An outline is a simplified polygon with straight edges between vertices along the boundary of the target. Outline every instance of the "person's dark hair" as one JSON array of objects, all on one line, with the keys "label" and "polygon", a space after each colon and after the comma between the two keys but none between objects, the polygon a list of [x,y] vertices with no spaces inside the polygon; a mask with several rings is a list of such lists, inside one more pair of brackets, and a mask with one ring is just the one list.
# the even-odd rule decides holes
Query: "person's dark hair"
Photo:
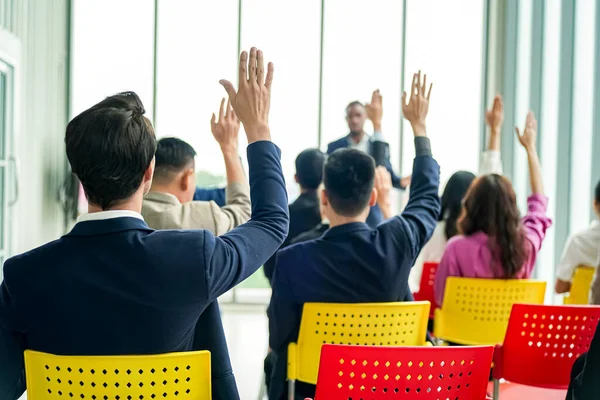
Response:
[{"label": "person's dark hair", "polygon": [[326,193],[331,206],[335,212],[343,216],[352,217],[356,216],[362,212],[368,205],[374,184],[375,168],[375,164],[373,158],[367,154],[359,150],[353,149],[339,149],[332,153],[327,159],[324,166],[323,180]]},{"label": "person's dark hair", "polygon": [[457,222],[462,210],[463,200],[471,184],[475,180],[475,176],[473,173],[466,171],[458,171],[451,176],[446,185],[441,198],[441,212],[439,217],[439,221],[445,221],[445,235],[448,240],[458,233]]},{"label": "person's dark hair", "polygon": [[323,170],[323,166],[325,162],[325,154],[318,149],[308,149],[301,152],[297,157],[295,161],[296,172],[296,176],[299,184],[302,188],[310,190],[316,190],[322,182]]},{"label": "person's dark hair", "polygon": [[65,138],[66,152],[73,172],[81,182],[89,202],[99,206],[103,209],[108,209],[127,199],[139,189],[145,172],[151,163],[156,149],[156,140],[151,122],[144,116],[145,110],[139,97],[133,92],[124,92],[109,97],[78,115],[67,125]]},{"label": "person's dark hair", "polygon": [[477,232],[483,232],[489,236],[489,245],[494,258],[499,261],[504,274],[504,278],[514,278],[522,268],[527,258],[527,250],[525,246],[525,235],[521,223],[520,215],[516,200],[516,195],[508,178],[495,174],[481,176],[475,180],[468,191],[463,203],[463,210],[458,222],[458,231],[464,235],[471,235]]},{"label": "person's dark hair", "polygon": [[353,101],[349,103],[346,108],[346,114],[348,113],[351,108],[355,106],[359,106],[363,108],[365,108],[365,106],[362,102],[358,101]]},{"label": "person's dark hair", "polygon": [[180,172],[193,164],[196,153],[193,147],[184,141],[177,138],[162,138],[158,142],[155,158],[155,163],[154,180],[160,182],[168,183],[172,179],[173,175]]},{"label": "person's dark hair", "polygon": [[600,203],[600,182],[599,180],[595,188],[595,199],[597,203]]}]

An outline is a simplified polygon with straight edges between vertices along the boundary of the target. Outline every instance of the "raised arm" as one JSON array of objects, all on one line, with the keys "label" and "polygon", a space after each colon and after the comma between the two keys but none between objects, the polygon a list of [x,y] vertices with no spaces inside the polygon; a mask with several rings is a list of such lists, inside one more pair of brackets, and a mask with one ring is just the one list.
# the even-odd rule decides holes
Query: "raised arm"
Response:
[{"label": "raised arm", "polygon": [[482,155],[479,173],[482,175],[487,174],[503,174],[503,168],[501,159],[500,146],[501,132],[504,119],[504,107],[502,98],[500,95],[496,95],[491,109],[486,111],[485,118],[487,124],[489,128],[489,136],[487,149]]},{"label": "raised arm", "polygon": [[238,135],[240,126],[240,122],[232,108],[229,100],[226,108],[224,108],[225,102],[224,97],[221,102],[218,121],[213,113],[211,123],[211,131],[215,139],[219,143],[224,159],[228,183],[226,205],[219,210],[214,210],[213,215],[216,235],[220,235],[245,222],[250,218],[251,211],[250,202],[250,194],[246,183],[246,179],[238,153]]},{"label": "raised arm", "polygon": [[522,134],[517,126],[515,128],[519,141],[526,151],[527,153],[532,194],[537,195],[544,195],[543,179],[542,178],[541,168],[536,146],[537,130],[537,121],[532,111],[530,111],[527,116],[525,127]]},{"label": "raised arm", "polygon": [[273,72],[273,65],[269,63],[266,77],[262,52],[252,47],[249,57],[245,51],[240,55],[239,76],[239,87],[237,92],[231,82],[223,80],[220,82],[228,93],[233,110],[244,126],[249,145],[247,151],[248,157],[252,214],[250,221],[219,237],[206,234],[205,248],[207,283],[210,298],[214,299],[234,286],[256,271],[279,247],[287,236],[289,220],[287,194],[280,161],[280,151],[271,141],[268,119]]},{"label": "raised arm", "polygon": [[398,217],[389,221],[392,226],[400,225],[402,230],[408,237],[411,252],[410,256],[415,259],[422,248],[431,236],[435,228],[440,210],[439,187],[439,166],[432,156],[430,143],[427,137],[426,118],[428,111],[431,88],[427,91],[426,76],[424,76],[421,84],[421,73],[414,74],[410,97],[407,104],[407,92],[403,96],[403,115],[411,124],[415,138],[416,155],[413,166],[412,182],[409,200],[404,212]]},{"label": "raised arm", "polygon": [[374,186],[377,191],[377,203],[382,213],[384,220],[388,219],[392,217],[392,209],[391,204],[390,193],[392,185],[392,179],[390,173],[384,166],[380,166],[376,169]]}]

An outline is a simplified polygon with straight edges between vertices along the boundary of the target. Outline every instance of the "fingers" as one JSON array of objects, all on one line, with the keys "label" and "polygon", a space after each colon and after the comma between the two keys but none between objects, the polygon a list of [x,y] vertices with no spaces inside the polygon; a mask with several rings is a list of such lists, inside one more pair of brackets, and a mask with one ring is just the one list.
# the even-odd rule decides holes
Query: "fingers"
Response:
[{"label": "fingers", "polygon": [[407,93],[408,92],[404,91],[402,97],[402,104],[404,107],[408,106],[407,101]]},{"label": "fingers", "polygon": [[432,82],[429,87],[429,90],[427,96],[427,100],[431,99],[430,98],[431,93],[433,84]]},{"label": "fingers", "polygon": [[[228,95],[230,99],[235,97],[236,93],[235,89],[232,83],[226,80],[220,80],[219,82],[224,88]],[[241,85],[241,80],[240,83]]]},{"label": "fingers", "polygon": [[517,136],[519,140],[520,142],[522,137],[522,136],[519,128],[517,127],[515,127],[515,129]]},{"label": "fingers", "polygon": [[263,52],[260,50],[258,50],[257,55],[257,80],[259,85],[263,85],[264,83],[264,61]]},{"label": "fingers", "polygon": [[214,131],[216,126],[216,117],[214,113],[212,114],[211,123],[211,131],[215,132]]},{"label": "fingers", "polygon": [[423,84],[421,90],[421,94],[424,95],[425,95],[427,87],[427,76],[425,73],[423,79]]},{"label": "fingers", "polygon": [[220,124],[223,120],[225,115],[224,107],[225,103],[225,98],[222,98],[220,106],[219,115],[219,122]]},{"label": "fingers", "polygon": [[265,85],[269,90],[271,89],[271,85],[273,80],[274,71],[274,67],[273,63],[268,63],[267,74],[266,78]]},{"label": "fingers", "polygon": [[414,74],[413,77],[411,88],[411,97],[414,95],[418,94],[417,91],[417,74]]},{"label": "fingers", "polygon": [[250,51],[250,55],[248,65],[249,74],[248,75],[248,82],[253,83],[257,82],[256,70],[257,66],[257,49],[253,46]]},{"label": "fingers", "polygon": [[421,84],[421,70],[419,70],[418,73],[417,94],[420,95],[418,94],[422,95],[423,94],[423,90]]},{"label": "fingers", "polygon": [[241,87],[246,84],[248,79],[247,75],[248,61],[248,55],[246,51],[243,51],[240,56],[239,69],[238,85]]}]

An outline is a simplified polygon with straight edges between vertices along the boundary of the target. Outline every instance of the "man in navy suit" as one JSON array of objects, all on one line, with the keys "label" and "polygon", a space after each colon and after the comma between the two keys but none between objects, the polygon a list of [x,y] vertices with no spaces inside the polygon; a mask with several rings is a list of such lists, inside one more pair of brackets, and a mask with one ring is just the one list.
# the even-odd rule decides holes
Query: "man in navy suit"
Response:
[{"label": "man in navy suit", "polygon": [[[360,101],[354,101],[349,104],[346,109],[346,119],[350,132],[348,135],[333,142],[329,143],[327,150],[328,155],[339,149],[351,147],[360,150],[374,156],[376,152],[375,147],[379,144],[383,144],[381,136],[381,125],[383,112],[382,107],[382,97],[379,90],[373,92],[371,103],[365,106]],[[386,143],[386,153],[381,163],[391,173],[393,187],[400,189],[405,189],[410,183],[410,176],[403,178],[398,177],[394,172],[390,161]],[[384,218],[379,207],[376,203],[372,208],[366,223],[375,228]],[[364,130],[364,125],[368,117],[372,121],[374,129],[374,135],[369,137]]]},{"label": "man in navy suit", "polygon": [[[7,260],[4,266],[4,281],[0,287],[0,344],[16,347],[0,348],[0,398],[9,400],[19,396],[24,389],[21,370],[23,366],[22,352],[25,348],[62,355],[102,355],[153,354],[192,350],[199,316],[219,296],[255,272],[279,247],[287,235],[288,226],[287,195],[280,162],[280,151],[270,140],[268,117],[273,68],[269,63],[266,78],[262,52],[253,48],[249,55],[244,51],[240,58],[239,91],[229,81],[222,81],[236,114],[244,126],[248,140],[248,156],[252,206],[252,219],[218,238],[208,231],[154,231],[147,226],[140,214],[143,196],[150,188],[153,174],[156,140],[152,127],[136,94],[129,92],[110,97],[75,117],[68,125],[65,140],[68,159],[74,172],[81,181],[89,202],[89,214],[80,219],[71,232],[56,241]],[[212,357],[227,356],[212,353]]]},{"label": "man in navy suit", "polygon": [[[403,104],[404,117],[412,124],[415,137],[416,157],[414,161],[410,198],[403,213],[380,224],[374,229],[365,224],[369,210],[377,201],[377,191],[373,188],[376,168],[373,159],[364,152],[354,149],[344,149],[333,152],[326,161],[323,176],[325,186],[320,198],[330,222],[330,228],[321,238],[293,245],[278,252],[272,284],[273,291],[268,313],[269,317],[270,347],[277,357],[272,376],[269,398],[275,400],[285,398],[285,384],[288,344],[297,340],[304,302],[366,303],[403,301],[408,291],[408,276],[415,259],[434,231],[440,210],[439,189],[439,166],[432,157],[429,140],[426,136],[425,118],[428,110],[429,98],[419,76],[415,75],[409,105]],[[314,397],[314,386],[298,384],[296,396]]]}]

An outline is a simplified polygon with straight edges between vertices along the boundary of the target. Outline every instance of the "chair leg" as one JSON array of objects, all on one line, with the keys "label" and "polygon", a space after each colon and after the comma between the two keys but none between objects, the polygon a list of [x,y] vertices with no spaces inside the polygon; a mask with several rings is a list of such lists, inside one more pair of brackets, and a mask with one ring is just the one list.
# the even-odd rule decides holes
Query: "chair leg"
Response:
[{"label": "chair leg", "polygon": [[494,379],[493,382],[493,400],[499,400],[500,384],[500,383],[499,379]]},{"label": "chair leg", "polygon": [[295,380],[288,380],[288,400],[295,400]]}]

